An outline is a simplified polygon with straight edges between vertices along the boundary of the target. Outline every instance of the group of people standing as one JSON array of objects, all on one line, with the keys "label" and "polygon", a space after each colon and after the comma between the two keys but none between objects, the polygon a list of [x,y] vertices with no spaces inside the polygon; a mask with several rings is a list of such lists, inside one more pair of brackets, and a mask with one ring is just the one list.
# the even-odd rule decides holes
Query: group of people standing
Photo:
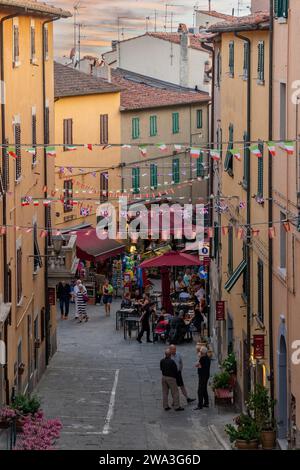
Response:
[{"label": "group of people standing", "polygon": [[[169,411],[171,408],[169,404],[169,392],[171,394],[175,411],[183,411],[184,409],[180,404],[179,390],[180,389],[188,404],[196,400],[194,398],[190,398],[184,385],[182,374],[183,366],[183,361],[181,355],[177,351],[175,345],[171,345],[165,352],[165,357],[160,362],[160,369],[162,373],[162,382],[163,406],[165,411]],[[207,387],[210,374],[210,360],[207,348],[203,346],[200,350],[199,359],[196,365],[195,365],[198,371],[198,404],[195,410],[200,410],[204,407],[209,408],[209,400]]]}]

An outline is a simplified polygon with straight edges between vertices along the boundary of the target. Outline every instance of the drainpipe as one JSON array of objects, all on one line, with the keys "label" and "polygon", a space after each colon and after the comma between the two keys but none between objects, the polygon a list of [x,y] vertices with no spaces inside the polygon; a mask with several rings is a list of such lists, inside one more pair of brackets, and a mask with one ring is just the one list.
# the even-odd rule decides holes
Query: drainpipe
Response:
[{"label": "drainpipe", "polygon": [[[251,177],[250,173],[251,167],[251,158],[249,157],[247,161],[247,173],[249,176],[247,187],[247,236],[246,252],[247,272],[246,280],[247,278],[247,310],[246,308],[247,316],[247,350],[248,360],[249,362],[251,351],[251,288],[250,290],[251,274],[250,270],[251,262],[250,252],[251,234],[251,229],[250,225],[251,221],[251,212],[250,208],[251,198]],[[248,70],[247,83],[247,128],[248,144],[250,147],[251,137],[251,42],[249,38],[235,32],[234,35],[238,38],[248,43],[249,52],[248,57],[248,62],[247,66]],[[251,392],[251,376],[249,363],[248,362],[247,377],[247,392]]]},{"label": "drainpipe", "polygon": [[[17,16],[18,16],[18,12],[13,14],[0,18],[0,40],[1,44],[0,49],[0,68],[1,66],[0,74],[1,86],[4,86],[5,77],[4,68],[4,41],[3,26],[4,22]],[[8,273],[7,256],[7,236],[6,232],[3,236],[3,254],[2,252],[3,260],[4,286],[4,302],[8,302],[9,298]],[[6,141],[6,129],[5,102],[4,98],[1,103],[1,138],[3,145]],[[5,394],[6,403],[8,404],[10,400],[9,388],[8,369],[6,364],[4,368]],[[6,205],[7,201],[6,196],[6,187],[3,192],[2,213],[3,224],[5,227],[7,222]],[[7,356],[8,344],[8,330],[7,323],[5,323],[4,339],[6,346],[6,354]],[[5,146],[2,150],[2,169],[5,165],[5,154],[7,150]]]},{"label": "drainpipe", "polygon": [[[45,59],[46,61],[45,52],[45,25],[49,23],[53,22],[59,19],[61,17],[55,17],[47,21],[43,22],[42,31],[42,59],[43,101],[43,114],[44,136],[44,185],[45,189],[44,194],[45,199],[47,199],[48,173],[47,169],[47,165],[46,140],[46,88]],[[44,250],[45,258],[44,280],[45,292],[45,296],[44,300],[45,304],[45,323],[46,333],[45,337],[46,341],[45,356],[45,361],[47,366],[49,362],[51,340],[48,336],[48,332],[50,327],[50,311],[48,299],[48,259],[47,255],[48,243],[46,237],[45,242],[45,252]],[[45,206],[45,227],[48,228],[48,213],[47,206]]]},{"label": "drainpipe", "polygon": [[[274,348],[273,339],[273,278],[272,274],[273,260],[273,240],[269,237],[268,249],[269,265],[268,275],[269,293],[269,348],[270,382],[270,393],[273,400],[275,395],[274,388],[274,355],[273,346]],[[273,135],[273,39],[274,33],[273,4],[273,0],[270,0],[270,14],[269,49],[269,141],[272,141]],[[269,200],[268,211],[268,215],[269,227],[272,227],[273,215],[273,210],[272,187],[273,181],[272,174],[273,158],[269,151],[268,166],[268,196]],[[274,419],[274,406],[272,409],[272,416]]]}]

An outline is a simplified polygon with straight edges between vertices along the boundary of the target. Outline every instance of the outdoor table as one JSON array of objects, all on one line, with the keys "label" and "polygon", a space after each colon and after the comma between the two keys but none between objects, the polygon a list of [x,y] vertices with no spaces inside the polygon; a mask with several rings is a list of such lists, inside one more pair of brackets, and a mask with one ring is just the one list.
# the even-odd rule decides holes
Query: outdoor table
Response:
[{"label": "outdoor table", "polygon": [[136,311],[136,309],[134,308],[122,308],[124,309],[119,309],[116,313],[116,330],[120,329],[119,328],[119,324],[123,322],[126,317],[126,316],[133,315]]},{"label": "outdoor table", "polygon": [[129,316],[124,319],[124,338],[126,341],[127,337],[127,331],[128,333],[129,338],[131,338],[131,331],[136,328],[138,334],[140,330],[140,319],[137,317],[133,316]]}]

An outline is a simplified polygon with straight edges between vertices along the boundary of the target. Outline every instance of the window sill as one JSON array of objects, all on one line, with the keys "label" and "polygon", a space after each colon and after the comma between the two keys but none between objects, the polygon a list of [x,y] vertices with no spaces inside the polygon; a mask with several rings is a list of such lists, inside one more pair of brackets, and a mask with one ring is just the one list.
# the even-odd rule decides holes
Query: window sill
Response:
[{"label": "window sill", "polygon": [[18,179],[15,179],[15,185],[16,185],[20,184],[23,178],[21,175]]},{"label": "window sill", "polygon": [[286,281],[286,276],[287,278],[286,272],[286,268],[283,268],[279,267],[278,270],[279,276],[280,276],[282,280]]},{"label": "window sill", "polygon": [[265,84],[265,80],[257,80],[257,85],[264,86]]},{"label": "window sill", "polygon": [[287,18],[283,17],[279,17],[278,20],[278,24],[286,24],[287,22]]},{"label": "window sill", "polygon": [[21,66],[21,62],[19,61],[13,61],[13,68],[17,68]]},{"label": "window sill", "polygon": [[243,82],[244,81],[248,81],[248,76],[244,75],[242,77]]},{"label": "window sill", "polygon": [[34,66],[38,65],[38,62],[36,57],[33,57],[30,61],[31,65],[36,65]]}]

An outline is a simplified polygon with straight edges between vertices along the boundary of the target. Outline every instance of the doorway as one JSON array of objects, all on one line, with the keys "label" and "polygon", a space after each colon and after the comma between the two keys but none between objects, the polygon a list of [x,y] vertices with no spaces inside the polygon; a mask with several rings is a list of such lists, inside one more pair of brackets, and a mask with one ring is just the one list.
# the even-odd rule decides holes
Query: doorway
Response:
[{"label": "doorway", "polygon": [[287,389],[287,350],[285,336],[281,335],[279,340],[278,359],[278,437],[281,439],[286,439],[288,434],[288,422]]}]

